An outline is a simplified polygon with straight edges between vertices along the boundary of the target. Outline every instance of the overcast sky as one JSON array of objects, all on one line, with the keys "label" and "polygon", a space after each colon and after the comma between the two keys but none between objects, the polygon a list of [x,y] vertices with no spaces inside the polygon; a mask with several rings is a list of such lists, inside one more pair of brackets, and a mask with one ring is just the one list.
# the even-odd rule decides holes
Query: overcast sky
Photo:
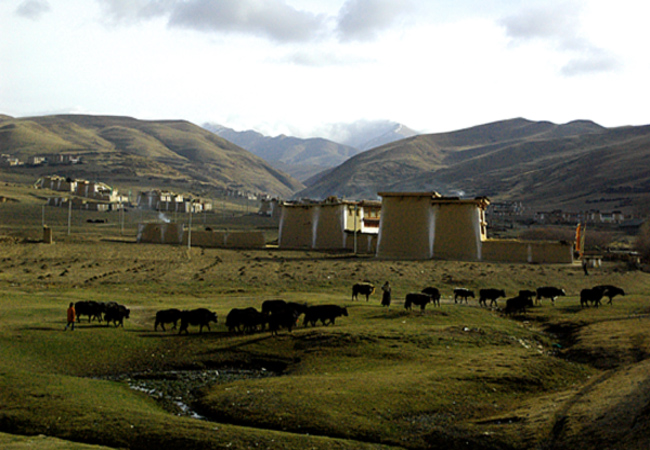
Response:
[{"label": "overcast sky", "polygon": [[646,24],[650,5],[646,0],[367,0],[0,0],[0,113],[17,117],[65,113],[126,115],[141,119],[186,119],[198,124],[213,122],[239,130],[254,129],[269,135],[284,133],[303,137],[326,134],[337,123],[388,119],[422,132],[443,132],[516,117],[560,123],[587,118],[607,127],[650,124],[650,27]]}]

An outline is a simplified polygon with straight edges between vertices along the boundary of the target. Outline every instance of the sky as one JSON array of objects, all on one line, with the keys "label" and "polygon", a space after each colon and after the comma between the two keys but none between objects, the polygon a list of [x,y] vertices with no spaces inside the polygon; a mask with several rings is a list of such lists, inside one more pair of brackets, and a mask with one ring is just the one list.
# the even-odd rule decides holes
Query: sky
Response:
[{"label": "sky", "polygon": [[650,4],[645,0],[369,0],[0,0],[0,114],[21,117],[68,113],[130,116],[145,120],[184,119],[200,125],[208,121],[239,130],[254,129],[265,134],[336,138],[337,124],[387,120],[399,122],[421,133],[445,132],[517,117],[561,123],[588,119],[607,127],[650,124],[650,57],[650,28],[646,25]]}]

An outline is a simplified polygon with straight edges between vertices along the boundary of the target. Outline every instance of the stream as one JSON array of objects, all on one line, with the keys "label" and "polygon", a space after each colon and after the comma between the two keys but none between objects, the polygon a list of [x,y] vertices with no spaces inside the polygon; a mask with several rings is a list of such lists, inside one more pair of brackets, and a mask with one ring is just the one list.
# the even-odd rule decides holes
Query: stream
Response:
[{"label": "stream", "polygon": [[161,404],[164,409],[179,416],[183,416],[203,420],[208,420],[190,407],[200,396],[200,390],[215,384],[225,384],[244,379],[257,379],[277,376],[277,373],[264,369],[233,369],[205,370],[177,370],[123,374],[101,378],[113,381],[126,382],[131,389],[145,393]]}]

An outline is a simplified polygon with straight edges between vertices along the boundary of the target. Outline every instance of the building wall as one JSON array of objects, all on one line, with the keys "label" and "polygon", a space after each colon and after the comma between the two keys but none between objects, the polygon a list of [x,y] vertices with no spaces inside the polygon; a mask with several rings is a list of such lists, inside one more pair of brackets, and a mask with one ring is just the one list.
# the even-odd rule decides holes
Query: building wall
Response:
[{"label": "building wall", "polygon": [[435,224],[433,210],[431,206],[431,195],[424,195],[420,196],[385,196],[382,201],[382,208],[377,247],[377,254],[378,258],[397,259],[410,259],[414,260],[429,259],[433,257],[433,237],[435,233]]},{"label": "building wall", "polygon": [[341,204],[326,204],[313,207],[313,218],[315,226],[314,244],[313,249],[341,249],[345,247],[345,210],[346,206]]},{"label": "building wall", "polygon": [[[367,233],[357,232],[357,252],[364,254],[376,254],[377,248],[377,243],[378,233]],[[347,231],[345,234],[345,249],[352,251],[354,250],[354,232]]]},{"label": "building wall", "polygon": [[253,232],[227,232],[225,239],[226,248],[262,248],[266,245],[263,232],[259,231],[255,231]]},{"label": "building wall", "polygon": [[282,209],[279,228],[278,242],[279,248],[290,249],[311,249],[313,245],[314,225],[313,206],[289,206],[283,205]]},{"label": "building wall", "polygon": [[470,203],[434,203],[432,207],[435,219],[433,257],[439,259],[466,260],[477,261],[481,259],[481,210],[476,204]]}]

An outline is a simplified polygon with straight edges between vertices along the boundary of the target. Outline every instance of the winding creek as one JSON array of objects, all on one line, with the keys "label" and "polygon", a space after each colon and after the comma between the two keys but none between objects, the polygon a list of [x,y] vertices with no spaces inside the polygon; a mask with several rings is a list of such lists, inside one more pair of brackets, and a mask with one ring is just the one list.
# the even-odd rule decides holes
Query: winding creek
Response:
[{"label": "winding creek", "polygon": [[154,399],[166,410],[179,416],[189,417],[201,420],[209,420],[194,410],[191,405],[200,397],[200,390],[215,384],[225,384],[240,380],[264,378],[278,376],[278,373],[264,369],[245,369],[227,368],[215,370],[176,370],[152,372],[133,373],[104,377],[102,379],[127,383],[131,389],[145,393]]}]

